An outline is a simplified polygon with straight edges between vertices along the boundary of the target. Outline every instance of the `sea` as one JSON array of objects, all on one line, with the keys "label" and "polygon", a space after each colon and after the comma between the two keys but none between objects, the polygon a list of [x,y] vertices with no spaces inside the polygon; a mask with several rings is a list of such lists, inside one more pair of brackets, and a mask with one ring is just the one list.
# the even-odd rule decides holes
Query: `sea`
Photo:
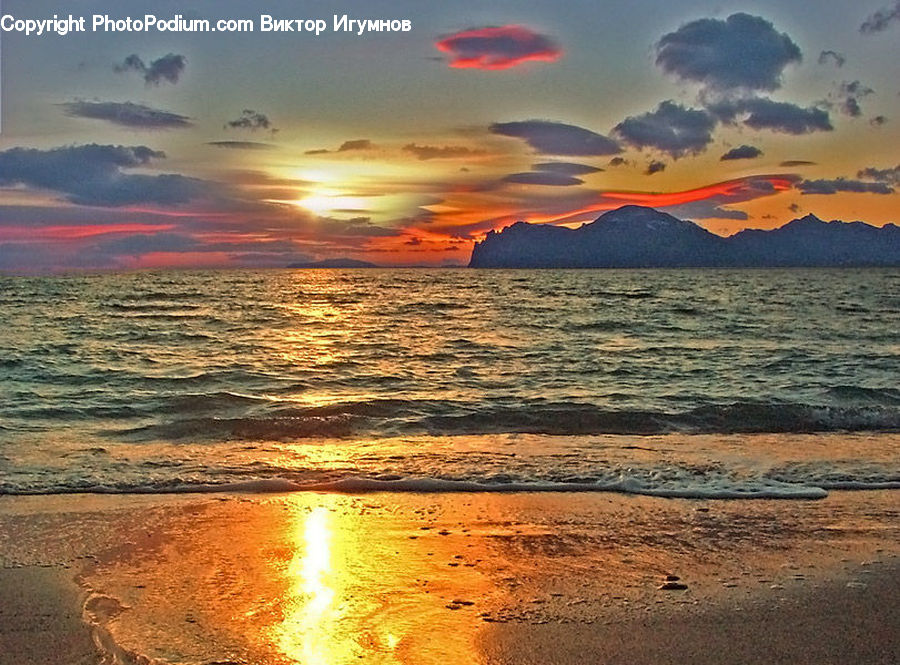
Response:
[{"label": "sea", "polygon": [[0,277],[0,494],[346,491],[431,492],[570,491],[717,499],[819,499],[836,490],[900,489],[900,271],[895,269],[689,270],[584,270],[367,269],[359,270],[174,271],[44,277]]}]

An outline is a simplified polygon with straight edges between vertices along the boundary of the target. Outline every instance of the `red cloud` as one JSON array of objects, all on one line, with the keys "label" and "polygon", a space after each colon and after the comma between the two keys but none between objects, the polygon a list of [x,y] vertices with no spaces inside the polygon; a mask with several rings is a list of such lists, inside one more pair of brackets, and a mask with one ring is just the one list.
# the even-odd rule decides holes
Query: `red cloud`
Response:
[{"label": "red cloud", "polygon": [[511,68],[529,61],[538,61],[551,62],[559,59],[563,52],[553,40],[546,36],[521,26],[509,26],[476,28],[449,35],[436,42],[435,46],[439,50],[450,55],[450,66],[456,68],[470,68],[486,70],[502,70]]},{"label": "red cloud", "polygon": [[33,227],[35,226],[6,226],[0,227],[0,241],[29,241],[44,240],[57,241],[76,240],[111,234],[152,233],[171,230],[176,226],[169,224],[119,223],[121,224],[89,225],[56,225]]}]

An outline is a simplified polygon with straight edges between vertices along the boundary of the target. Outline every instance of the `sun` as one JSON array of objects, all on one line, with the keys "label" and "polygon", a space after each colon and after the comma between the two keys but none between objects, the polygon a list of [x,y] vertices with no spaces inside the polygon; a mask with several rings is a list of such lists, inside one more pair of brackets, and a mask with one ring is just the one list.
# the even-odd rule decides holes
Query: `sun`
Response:
[{"label": "sun", "polygon": [[298,206],[319,215],[337,212],[364,212],[366,208],[364,198],[356,196],[349,196],[338,190],[325,189],[315,191],[308,196],[293,202]]}]

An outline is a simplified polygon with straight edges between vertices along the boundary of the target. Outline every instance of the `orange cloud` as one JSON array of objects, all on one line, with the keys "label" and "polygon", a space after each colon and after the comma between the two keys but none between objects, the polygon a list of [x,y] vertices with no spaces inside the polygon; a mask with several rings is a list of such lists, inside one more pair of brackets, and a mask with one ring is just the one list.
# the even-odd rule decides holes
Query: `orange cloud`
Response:
[{"label": "orange cloud", "polygon": [[522,26],[511,25],[498,27],[485,27],[468,30],[444,37],[435,43],[437,49],[450,56],[450,66],[456,68],[491,70],[502,70],[509,69],[530,61],[554,62],[564,54],[553,39]]},{"label": "orange cloud", "polygon": [[603,212],[630,204],[666,209],[693,203],[706,203],[714,218],[716,208],[770,196],[793,188],[799,177],[789,174],[749,176],[675,192],[607,191],[579,191],[568,194],[551,196],[533,195],[527,192],[516,196],[509,192],[456,191],[448,196],[441,205],[428,207],[432,213],[428,225],[430,234],[442,234],[446,239],[458,238],[479,239],[491,229],[498,229],[520,220],[532,223],[566,224],[589,221]]}]

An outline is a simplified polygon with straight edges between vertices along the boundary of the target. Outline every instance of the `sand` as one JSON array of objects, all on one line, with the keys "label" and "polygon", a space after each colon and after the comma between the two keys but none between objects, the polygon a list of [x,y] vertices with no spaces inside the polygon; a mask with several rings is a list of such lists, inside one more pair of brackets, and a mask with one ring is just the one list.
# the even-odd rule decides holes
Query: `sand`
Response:
[{"label": "sand", "polygon": [[75,665],[87,665],[97,663],[100,655],[94,646],[89,628],[82,620],[82,606],[84,595],[64,569],[54,567],[48,568],[32,567],[0,569],[0,662],[21,665],[60,663]]},{"label": "sand", "polygon": [[[421,665],[455,663],[523,664],[618,663],[894,663],[898,657],[900,521],[894,492],[835,492],[822,501],[694,501],[602,494],[342,494],[0,497],[0,664],[124,662],[289,664],[396,663]],[[687,589],[660,590],[668,575]]]}]

